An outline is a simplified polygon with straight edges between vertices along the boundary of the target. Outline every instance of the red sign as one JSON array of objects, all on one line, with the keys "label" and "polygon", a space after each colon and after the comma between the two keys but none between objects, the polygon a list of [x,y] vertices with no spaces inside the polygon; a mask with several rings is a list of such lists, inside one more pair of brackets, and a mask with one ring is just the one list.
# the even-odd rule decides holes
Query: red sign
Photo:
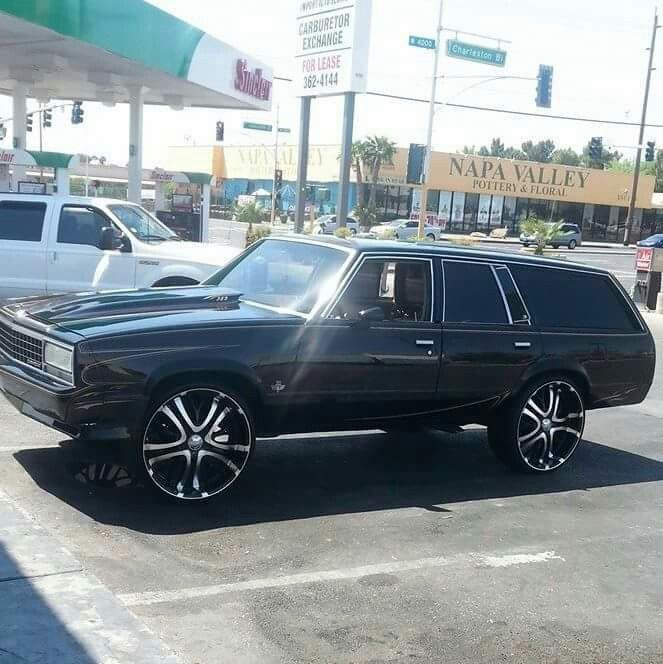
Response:
[{"label": "red sign", "polygon": [[653,253],[654,251],[652,247],[638,247],[636,255],[636,270],[649,272],[651,269],[653,258]]},{"label": "red sign", "polygon": [[4,150],[0,150],[0,163],[6,164],[7,163],[14,163],[15,154],[13,152]]},{"label": "red sign", "polygon": [[263,78],[263,69],[257,68],[252,72],[249,70],[247,61],[243,59],[236,60],[236,73],[234,83],[235,89],[260,100],[271,100],[271,95],[273,82]]}]

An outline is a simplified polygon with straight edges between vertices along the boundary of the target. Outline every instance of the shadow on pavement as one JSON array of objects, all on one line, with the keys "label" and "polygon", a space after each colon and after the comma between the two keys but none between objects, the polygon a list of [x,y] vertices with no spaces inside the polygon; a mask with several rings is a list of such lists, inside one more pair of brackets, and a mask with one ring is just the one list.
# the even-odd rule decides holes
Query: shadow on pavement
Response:
[{"label": "shadow on pavement", "polygon": [[20,451],[15,457],[40,487],[98,522],[122,526],[140,532],[156,534],[172,534],[203,531],[216,528],[347,513],[410,507],[441,511],[439,506],[468,501],[557,492],[663,480],[663,463],[635,454],[586,440],[579,447],[572,464],[549,476],[522,475],[511,472],[496,461],[489,451],[484,430],[472,430],[456,435],[435,433],[389,435],[380,433],[264,440],[258,442],[253,458],[243,476],[227,495],[208,505],[175,505],[160,499],[143,487],[102,490],[79,484],[65,471],[72,454],[65,448]]},{"label": "shadow on pavement", "polygon": [[85,648],[70,632],[55,613],[47,601],[34,586],[33,582],[19,566],[0,542],[0,596],[2,600],[2,607],[0,611],[0,664],[20,664],[26,662],[40,662],[44,664],[94,664],[94,660]]}]

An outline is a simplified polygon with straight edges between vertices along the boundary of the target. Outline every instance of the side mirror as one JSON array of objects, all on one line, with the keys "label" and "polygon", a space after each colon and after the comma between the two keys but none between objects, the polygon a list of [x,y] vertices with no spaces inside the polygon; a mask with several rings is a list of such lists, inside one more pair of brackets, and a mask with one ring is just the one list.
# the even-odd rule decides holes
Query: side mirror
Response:
[{"label": "side mirror", "polygon": [[381,322],[385,320],[384,311],[379,307],[372,307],[358,312],[358,321],[363,322]]},{"label": "side mirror", "polygon": [[104,227],[101,231],[99,246],[100,250],[117,250],[128,251],[131,249],[127,239],[122,232],[112,227]]}]

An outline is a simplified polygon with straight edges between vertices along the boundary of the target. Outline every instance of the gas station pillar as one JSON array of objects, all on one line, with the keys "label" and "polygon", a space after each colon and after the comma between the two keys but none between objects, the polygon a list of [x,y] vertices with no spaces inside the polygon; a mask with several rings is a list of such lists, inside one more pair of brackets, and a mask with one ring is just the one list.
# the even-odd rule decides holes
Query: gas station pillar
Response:
[{"label": "gas station pillar", "polygon": [[129,151],[128,172],[128,200],[137,204],[141,204],[142,180],[142,157],[143,123],[144,89],[140,86],[129,88],[130,108]]},{"label": "gas station pillar", "polygon": [[70,184],[69,169],[65,168],[57,168],[55,171],[55,182],[58,194],[65,195],[70,195]]},{"label": "gas station pillar", "polygon": [[[13,91],[13,148],[17,150],[26,150],[26,118],[27,106],[26,102],[27,94],[27,90],[25,85],[17,84]],[[25,180],[26,174],[26,166],[13,164],[12,168],[13,172],[13,190],[18,191],[18,181]]]},{"label": "gas station pillar", "polygon": [[211,188],[211,184],[207,183],[202,185],[201,196],[201,242],[209,242],[209,228],[210,210]]}]

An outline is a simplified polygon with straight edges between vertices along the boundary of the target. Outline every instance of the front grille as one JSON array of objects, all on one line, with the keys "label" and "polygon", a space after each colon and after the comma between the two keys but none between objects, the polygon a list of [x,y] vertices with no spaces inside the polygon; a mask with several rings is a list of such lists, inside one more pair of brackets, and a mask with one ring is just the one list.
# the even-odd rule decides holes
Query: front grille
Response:
[{"label": "front grille", "polygon": [[43,367],[43,341],[30,335],[18,331],[4,322],[0,320],[0,350],[4,351],[8,356],[18,361],[41,370]]}]

